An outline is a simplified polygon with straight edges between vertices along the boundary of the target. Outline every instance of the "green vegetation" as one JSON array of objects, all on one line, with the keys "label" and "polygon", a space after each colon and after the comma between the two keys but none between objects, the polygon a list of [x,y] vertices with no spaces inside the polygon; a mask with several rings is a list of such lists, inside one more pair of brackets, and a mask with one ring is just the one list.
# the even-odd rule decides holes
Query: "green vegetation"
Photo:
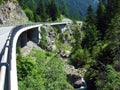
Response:
[{"label": "green vegetation", "polygon": [[41,27],[41,37],[43,38],[41,38],[39,46],[44,49],[47,49],[48,43],[47,42],[46,35],[47,35],[46,31],[44,27]]},{"label": "green vegetation", "polygon": [[55,44],[56,42],[56,46],[58,49],[71,51],[72,50],[72,46],[69,44],[64,44],[58,40],[56,40]]},{"label": "green vegetation", "polygon": [[[29,1],[23,0],[18,0],[18,1],[28,17],[30,21],[38,22],[53,21],[61,20],[58,18],[61,18],[61,15],[67,16],[67,10],[65,9],[60,9],[60,8],[57,2],[55,1],[57,0],[50,0],[46,2],[47,1],[42,0],[38,1],[38,4],[36,1],[32,0],[27,0]],[[64,1],[62,3],[64,4],[64,8],[66,8]]]},{"label": "green vegetation", "polygon": [[[74,25],[70,25],[71,33],[67,31],[63,33],[57,30],[57,29],[53,32],[57,33],[55,35],[55,43],[57,50],[55,51],[48,52],[46,49],[48,45],[46,38],[47,32],[42,28],[41,34],[42,33],[41,45],[42,49],[44,49],[47,51],[41,50],[39,51],[34,49],[28,57],[23,57],[19,52],[18,59],[18,65],[19,73],[18,71],[19,81],[19,88],[22,90],[22,89],[29,90],[33,90],[33,86],[36,90],[68,90],[72,89],[70,84],[67,81],[66,74],[64,73],[64,69],[63,65],[61,62],[62,58],[58,55],[56,51],[60,49],[70,51],[70,55],[68,59],[67,59],[70,65],[71,64],[75,66],[75,68],[85,68],[87,71],[84,77],[87,83],[87,86],[88,90],[119,90],[120,88],[120,34],[120,0],[108,0],[108,3],[106,3],[102,0],[101,0],[98,6],[98,8],[96,14],[94,12],[91,6],[88,7],[88,10],[87,15],[84,21],[83,22],[83,26],[81,29],[75,22]],[[40,21],[56,21],[60,16],[61,12],[59,12],[59,8],[55,1],[53,0],[53,2],[50,0],[47,4],[43,2],[39,2],[39,5],[40,3],[42,7],[37,7],[37,8],[38,12],[39,10],[44,14],[42,15],[41,13],[37,12],[37,15]],[[28,9],[28,15],[33,15]],[[54,5],[56,7],[55,9],[50,5]],[[23,71],[24,73],[21,75],[19,74]],[[46,4],[49,9],[45,8]],[[22,63],[26,63],[25,65],[21,65]],[[34,16],[30,18],[33,19],[34,21]],[[49,11],[52,10],[52,13]],[[37,17],[35,20],[38,20]],[[53,13],[55,14],[53,15],[51,14]]]},{"label": "green vegetation", "polygon": [[4,0],[0,0],[0,5],[6,1]]},{"label": "green vegetation", "polygon": [[20,52],[17,58],[18,62],[17,60],[17,63],[19,83],[19,90],[24,90],[22,89],[29,90],[72,90],[72,86],[67,82],[67,79],[66,74],[65,74],[63,65],[59,56],[51,52],[47,52],[40,50],[33,50],[29,56],[27,57],[18,57],[22,55],[21,54]]},{"label": "green vegetation", "polygon": [[24,10],[28,18],[33,21],[34,19],[34,15],[32,11],[33,10],[31,10],[27,8],[27,9]]},{"label": "green vegetation", "polygon": [[[55,42],[56,46],[58,49],[71,51],[72,49],[72,47],[70,43],[71,41],[70,42],[71,38],[69,35],[69,32],[65,31],[64,33],[60,32],[56,32],[58,33],[56,34],[60,36],[56,38]],[[58,29],[57,31],[59,31]]]},{"label": "green vegetation", "polygon": [[[120,63],[120,57],[119,59],[120,53],[119,55],[120,48],[119,50],[120,42],[119,44],[120,40],[119,35],[120,34],[119,30],[120,25],[119,21],[120,17],[120,12],[117,10],[120,10],[120,1],[118,0],[108,0],[108,2],[107,4],[101,1],[100,2],[98,6],[97,14],[96,15],[92,15],[91,13],[92,18],[86,18],[86,22],[83,29],[84,29],[85,33],[85,38],[83,41],[82,46],[83,48],[88,50],[90,54],[90,58],[94,61],[88,65],[90,66],[87,71],[85,77],[86,81],[88,85],[88,90],[90,89],[95,90],[119,90],[120,88],[120,79],[117,77],[120,73],[120,69],[118,69],[120,65],[117,65]],[[88,22],[93,18],[97,21],[93,22]],[[118,64],[114,64],[117,63],[119,63]],[[89,10],[88,12],[90,12]],[[90,15],[89,13],[88,15]]]},{"label": "green vegetation", "polygon": [[[76,67],[77,68],[86,68],[87,70],[86,75],[85,73],[85,78],[88,86],[88,90],[119,90],[120,88],[120,78],[118,77],[117,77],[120,73],[120,36],[119,38],[120,30],[120,22],[119,24],[120,18],[120,2],[119,0],[111,1],[113,0],[108,0],[108,2],[107,4],[101,1],[100,2],[98,6],[97,14],[94,14],[94,13],[91,6],[88,7],[88,11],[87,16],[84,22],[83,27],[82,29],[74,28],[73,29],[71,28],[74,33],[75,43],[71,46],[74,47],[71,53],[70,59],[70,63]],[[110,10],[110,9],[114,11],[113,12],[111,11]],[[81,39],[82,35],[84,37]]]},{"label": "green vegetation", "polygon": [[96,24],[97,28],[101,34],[102,35],[100,35],[102,39],[103,39],[105,35],[105,31],[107,27],[106,24],[106,19],[107,19],[105,15],[106,14],[106,10],[105,6],[103,2],[100,2],[98,6],[97,13],[96,19],[97,18],[96,22],[97,20]]},{"label": "green vegetation", "polygon": [[[29,9],[33,12],[34,16],[34,20],[32,20],[29,18],[30,21],[40,22],[43,21],[41,22],[50,21],[57,21],[58,17],[59,19],[61,14],[62,15],[73,20],[80,20],[84,19],[85,15],[86,17],[87,8],[90,4],[93,8],[94,6],[94,11],[96,10],[97,4],[93,3],[93,0],[83,0],[85,1],[81,0],[83,1],[79,0],[68,0],[70,1],[62,0],[18,0],[18,1],[23,9],[23,10],[28,9]],[[38,18],[38,20],[36,16],[39,16],[41,19]]]}]

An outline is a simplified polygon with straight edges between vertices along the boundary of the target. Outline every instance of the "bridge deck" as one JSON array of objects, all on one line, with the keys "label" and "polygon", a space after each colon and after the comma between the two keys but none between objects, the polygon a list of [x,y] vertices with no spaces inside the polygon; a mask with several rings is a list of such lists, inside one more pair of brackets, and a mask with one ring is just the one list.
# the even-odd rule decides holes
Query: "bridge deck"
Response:
[{"label": "bridge deck", "polygon": [[10,32],[14,27],[15,26],[11,26],[9,27],[0,27],[0,52],[1,52],[5,44],[7,39]]}]

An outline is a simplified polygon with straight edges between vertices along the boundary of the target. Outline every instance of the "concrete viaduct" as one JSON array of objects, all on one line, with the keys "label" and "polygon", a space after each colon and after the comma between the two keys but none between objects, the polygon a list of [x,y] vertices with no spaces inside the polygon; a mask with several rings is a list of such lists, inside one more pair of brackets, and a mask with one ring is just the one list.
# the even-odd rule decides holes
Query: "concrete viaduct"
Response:
[{"label": "concrete viaduct", "polygon": [[[0,42],[6,41],[5,42],[5,44],[1,45],[0,48],[1,52],[0,50],[0,90],[18,90],[18,84],[17,75],[16,58],[16,46],[17,44],[22,47],[26,45],[27,41],[30,40],[36,43],[40,42],[39,41],[40,33],[41,26],[45,25],[48,26],[53,26],[59,28],[59,29],[64,31],[66,29],[66,25],[70,23],[73,23],[71,22],[57,22],[53,23],[40,23],[30,24],[14,26],[14,28],[10,28],[9,33],[5,35],[7,36],[2,37],[2,34],[4,34],[0,32]],[[82,22],[81,21],[77,21],[78,24],[81,25],[82,25]],[[1,31],[2,26],[1,28],[0,26],[0,31]]]}]

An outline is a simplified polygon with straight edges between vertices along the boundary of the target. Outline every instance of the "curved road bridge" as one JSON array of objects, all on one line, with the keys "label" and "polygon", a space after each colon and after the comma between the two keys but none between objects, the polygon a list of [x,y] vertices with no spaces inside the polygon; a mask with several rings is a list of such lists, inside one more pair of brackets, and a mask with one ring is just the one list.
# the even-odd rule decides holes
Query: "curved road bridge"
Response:
[{"label": "curved road bridge", "polygon": [[[28,39],[34,41],[36,43],[40,42],[39,41],[40,34],[40,30],[41,26],[45,25],[48,26],[54,26],[62,30],[65,30],[66,29],[66,25],[73,22],[56,22],[54,23],[40,23],[30,24],[14,26],[5,27],[4,25],[4,27],[0,27],[0,90],[18,90],[17,72],[16,63],[16,44],[22,45],[21,46],[21,47],[25,45],[28,40]],[[81,26],[82,24],[81,20],[76,22]]]}]

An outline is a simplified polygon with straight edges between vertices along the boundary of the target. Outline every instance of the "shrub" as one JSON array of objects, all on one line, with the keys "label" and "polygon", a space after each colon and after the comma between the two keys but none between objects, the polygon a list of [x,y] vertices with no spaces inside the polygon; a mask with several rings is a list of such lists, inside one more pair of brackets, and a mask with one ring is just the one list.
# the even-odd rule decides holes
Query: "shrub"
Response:
[{"label": "shrub", "polygon": [[24,10],[26,14],[30,21],[34,21],[34,16],[33,11],[27,8],[27,9]]},{"label": "shrub", "polygon": [[88,58],[84,50],[82,49],[77,49],[71,56],[70,58],[71,64],[75,66],[77,68],[84,66],[86,63]]},{"label": "shrub", "polygon": [[33,60],[29,57],[22,57],[21,60],[20,59],[17,63],[17,68],[18,80],[22,80],[29,75],[32,74],[32,73],[35,68],[35,64],[36,64],[34,60]]}]

